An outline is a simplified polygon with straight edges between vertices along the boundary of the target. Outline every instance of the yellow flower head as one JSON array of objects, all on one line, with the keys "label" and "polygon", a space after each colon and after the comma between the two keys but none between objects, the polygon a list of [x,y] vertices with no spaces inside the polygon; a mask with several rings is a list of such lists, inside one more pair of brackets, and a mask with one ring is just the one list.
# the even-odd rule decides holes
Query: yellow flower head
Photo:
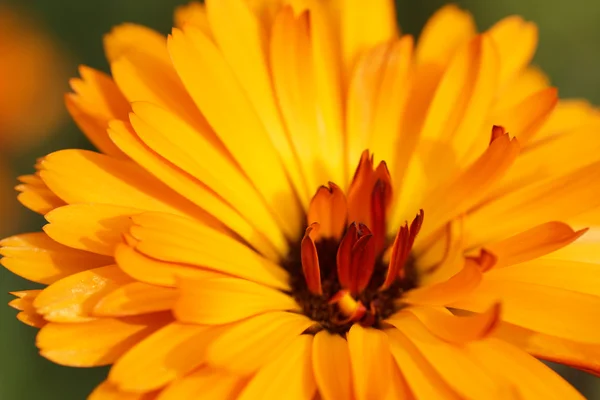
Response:
[{"label": "yellow flower head", "polygon": [[1,241],[4,267],[47,288],[15,293],[19,320],[41,328],[36,341],[42,355],[60,364],[79,367],[113,365],[106,381],[93,391],[90,399],[404,399],[582,398],[572,387],[535,358],[568,364],[587,371],[600,373],[600,338],[593,324],[600,318],[600,255],[595,231],[600,203],[600,113],[583,102],[560,101],[541,72],[529,66],[536,44],[536,26],[512,16],[477,35],[471,16],[453,6],[444,7],[430,20],[416,44],[411,36],[399,34],[391,0],[357,1],[280,0],[207,0],[205,5],[193,3],[176,11],[176,26],[167,39],[150,29],[130,24],[117,27],[104,39],[112,77],[84,66],[66,102],[73,118],[100,151],[62,150],[44,157],[20,187],[20,202],[48,219],[43,233],[17,235]]}]

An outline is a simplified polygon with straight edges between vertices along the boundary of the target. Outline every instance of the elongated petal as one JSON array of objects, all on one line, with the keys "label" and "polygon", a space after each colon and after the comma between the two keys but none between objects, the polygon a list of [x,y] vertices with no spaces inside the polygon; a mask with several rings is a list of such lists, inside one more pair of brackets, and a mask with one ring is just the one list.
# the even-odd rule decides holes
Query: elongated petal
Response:
[{"label": "elongated petal", "polygon": [[20,311],[17,315],[17,319],[27,325],[38,328],[43,327],[47,322],[35,309],[33,302],[37,296],[41,293],[41,290],[26,290],[28,291],[12,292],[10,294],[18,298],[12,300],[7,304],[11,307]]},{"label": "elongated petal", "polygon": [[59,364],[76,367],[86,367],[106,365],[113,363],[134,345],[162,326],[166,321],[165,316],[154,316],[119,319],[113,319],[105,318],[91,321],[65,324],[61,323],[50,323],[41,329],[36,338],[36,343],[43,356]]},{"label": "elongated petal", "polygon": [[57,242],[72,248],[107,256],[113,256],[115,247],[122,242],[122,234],[126,232],[131,224],[130,216],[141,212],[140,209],[102,204],[75,204],[58,208],[49,213],[45,217],[49,224],[44,226],[45,233]]},{"label": "elongated petal", "polygon": [[108,293],[122,285],[129,283],[133,280],[115,266],[107,266],[82,272],[65,277],[44,289],[34,302],[35,309],[48,320],[55,322],[72,322],[92,320],[93,310],[97,302]]},{"label": "elongated petal", "polygon": [[107,381],[104,381],[98,386],[93,391],[88,398],[88,400],[154,400],[156,397],[156,393],[134,393],[122,391],[118,389],[119,388]]},{"label": "elongated petal", "polygon": [[181,295],[174,309],[176,316],[183,321],[209,325],[218,324],[224,324],[271,311],[299,310],[299,306],[292,297],[277,290],[252,282],[235,278],[211,278],[197,281],[188,279],[182,280],[179,284]]},{"label": "elongated petal", "polygon": [[585,399],[571,385],[550,368],[526,353],[507,343],[497,339],[488,339],[483,341],[470,343],[467,347],[469,353],[488,370],[502,378],[507,379],[514,385],[521,398],[534,400],[539,398],[556,399]]},{"label": "elongated petal", "polygon": [[311,360],[313,337],[309,335],[300,335],[274,360],[260,370],[250,381],[237,399],[244,400],[253,400],[259,398],[283,398],[293,400],[300,400],[312,398],[316,390],[316,385],[312,370]]},{"label": "elongated petal", "polygon": [[312,361],[315,377],[320,394],[324,400],[335,400],[341,398],[351,398],[352,388],[352,379],[350,365],[350,358],[348,344],[346,340],[340,336],[323,330],[317,333],[314,338],[313,345]]},{"label": "elongated petal", "polygon": [[421,324],[417,318],[411,315],[403,318],[401,323],[396,326],[412,343],[450,387],[463,397],[468,398],[512,398],[511,394],[512,390],[510,383],[505,380],[497,379],[480,365],[477,361],[464,352],[462,347],[448,343],[438,338]]},{"label": "elongated petal", "polygon": [[170,310],[174,305],[178,295],[177,290],[147,284],[140,282],[133,282],[122,286],[114,290],[97,302],[92,313],[97,316],[113,316],[117,317],[143,314]]},{"label": "elongated petal", "polygon": [[134,224],[129,233],[138,241],[135,245],[136,250],[157,260],[190,265],[213,271],[240,277],[271,286],[283,289],[288,289],[288,281],[287,274],[282,268],[271,261],[261,256],[244,244],[218,231],[200,224],[193,220],[168,214],[146,213],[131,218]]},{"label": "elongated petal", "polygon": [[109,374],[109,381],[125,391],[138,392],[147,392],[162,387],[175,379],[184,375],[202,363],[206,347],[207,328],[194,325],[189,325],[173,322],[160,329],[132,348],[115,363]]},{"label": "elongated petal", "polygon": [[600,317],[600,297],[575,292],[561,287],[557,288],[530,282],[522,282],[500,279],[484,279],[476,290],[470,292],[466,298],[452,305],[458,308],[472,311],[481,312],[489,307],[493,303],[498,302],[502,303],[502,320],[508,322],[546,334],[577,341],[591,343],[599,343],[600,339],[595,331],[589,329],[589,321]]},{"label": "elongated petal", "polygon": [[535,259],[559,249],[570,244],[584,234],[586,230],[575,231],[566,224],[559,222],[550,222],[538,226],[499,242],[489,244],[485,248],[492,253],[497,259],[496,267],[512,265]]},{"label": "elongated petal", "polygon": [[305,316],[292,313],[280,312],[273,312],[256,316],[237,323],[213,341],[209,346],[207,352],[207,362],[218,368],[231,371],[241,375],[249,375],[266,365],[294,342],[297,337],[314,323]]},{"label": "elongated petal", "polygon": [[19,192],[17,198],[21,204],[35,212],[43,215],[56,208],[65,205],[65,203],[49,189],[37,174],[33,175],[26,175],[18,178],[21,183],[14,188]]},{"label": "elongated petal", "polygon": [[392,362],[387,335],[379,330],[368,328],[364,328],[358,324],[354,324],[347,335],[353,380],[354,392],[357,400],[365,400],[370,399],[383,398],[389,388],[387,383],[392,377]]},{"label": "elongated petal", "polygon": [[347,207],[346,198],[343,191],[336,185],[330,182],[328,187],[324,186],[320,186],[310,203],[307,215],[307,222],[309,225],[315,222],[319,223],[319,229],[316,237],[340,239],[343,232],[346,227],[347,217]]},{"label": "elongated petal", "polygon": [[13,236],[0,241],[0,253],[3,257],[1,261],[2,265],[14,273],[26,279],[43,284],[51,284],[62,278],[82,271],[107,265],[113,263],[112,258],[101,256],[87,252],[74,249],[63,245],[53,240],[44,233],[39,232]]},{"label": "elongated petal", "polygon": [[160,392],[156,400],[175,400],[201,398],[208,400],[232,400],[236,398],[245,383],[245,380],[234,374],[214,369],[210,367],[202,367],[194,372],[176,380]]},{"label": "elongated petal", "polygon": [[416,400],[441,399],[451,399],[458,400],[459,396],[448,384],[430,363],[427,359],[407,337],[397,329],[389,329],[385,331],[389,338],[390,350],[406,381]]},{"label": "elongated petal", "polygon": [[[501,308],[500,304],[494,304],[490,309],[483,313],[462,317],[453,315],[444,308],[438,309],[431,307],[410,307],[405,312],[413,313],[429,331],[444,340],[455,343],[460,344],[470,341],[480,340],[492,334],[500,321]],[[394,317],[392,316],[388,320],[392,325]]]}]

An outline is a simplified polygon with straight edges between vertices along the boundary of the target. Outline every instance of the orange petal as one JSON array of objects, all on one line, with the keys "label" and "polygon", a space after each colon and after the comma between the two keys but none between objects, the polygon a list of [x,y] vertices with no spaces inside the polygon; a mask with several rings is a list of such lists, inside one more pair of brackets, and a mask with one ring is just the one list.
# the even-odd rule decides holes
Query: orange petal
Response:
[{"label": "orange petal", "polygon": [[136,315],[170,310],[174,305],[178,295],[177,291],[173,289],[156,286],[140,282],[134,282],[124,285],[112,291],[97,302],[93,310],[93,314],[97,316],[115,316],[113,317]]},{"label": "orange petal", "polygon": [[71,322],[86,321],[92,319],[93,310],[97,302],[104,296],[120,286],[131,282],[132,279],[115,266],[108,266],[77,273],[61,279],[44,289],[34,301],[35,309],[48,320],[54,322]]},{"label": "orange petal", "polygon": [[[492,334],[500,321],[501,306],[498,302],[483,313],[466,316],[457,316],[453,315],[444,308],[438,309],[431,307],[410,307],[405,311],[414,314],[429,331],[444,340],[453,343],[460,344],[471,341],[482,339]],[[394,325],[394,315],[387,320],[390,324]]]},{"label": "orange petal", "polygon": [[497,111],[490,117],[490,121],[496,125],[500,125],[506,128],[507,132],[516,137],[522,145],[526,145],[535,135],[547,120],[551,114],[558,101],[557,92],[556,88],[546,88],[529,96],[519,103],[507,109]]},{"label": "orange petal", "polygon": [[346,227],[347,215],[347,209],[346,198],[343,192],[338,186],[329,181],[329,187],[321,186],[312,199],[308,209],[307,218],[307,222],[309,225],[316,221],[319,225],[318,237],[340,239],[343,232]]},{"label": "orange petal", "polygon": [[67,94],[65,100],[67,109],[80,129],[84,132],[90,141],[102,152],[118,158],[128,158],[115,145],[109,138],[106,132],[109,121],[114,119],[127,120],[131,108],[120,90],[109,76],[100,71],[84,66],[80,66],[79,71],[82,79],[73,79],[69,82],[75,93]]},{"label": "orange petal", "polygon": [[388,389],[388,383],[392,376],[392,360],[387,335],[380,330],[369,328],[364,328],[358,324],[354,324],[350,329],[347,335],[351,369],[353,378],[354,392],[357,400],[377,399],[385,396]]},{"label": "orange petal", "polygon": [[107,265],[113,263],[111,258],[98,255],[64,246],[51,239],[44,233],[38,232],[13,236],[0,241],[0,253],[3,257],[0,262],[10,271],[26,279],[43,284],[51,284],[60,279],[85,270]]},{"label": "orange petal", "polygon": [[275,359],[257,372],[237,398],[241,400],[254,400],[258,398],[279,398],[293,400],[311,399],[316,393],[316,385],[312,370],[311,359],[313,337],[309,335],[300,335]]},{"label": "orange petal", "polygon": [[342,287],[349,290],[353,294],[358,294],[364,290],[370,281],[375,265],[375,244],[370,230],[363,224],[352,223],[348,229],[338,249],[336,258],[338,275],[338,279]]},{"label": "orange petal", "polygon": [[69,247],[107,256],[113,256],[116,245],[122,242],[122,236],[131,225],[130,216],[142,212],[139,209],[101,204],[75,204],[57,208],[44,216],[49,223],[43,227],[46,234],[54,240]]},{"label": "orange petal", "polygon": [[222,276],[222,274],[186,265],[161,261],[151,258],[141,253],[127,245],[121,244],[115,249],[115,259],[120,268],[126,273],[139,281],[155,285],[171,287],[176,286],[177,278],[192,278],[197,280],[209,277]]},{"label": "orange petal", "polygon": [[415,240],[421,228],[424,217],[424,211],[420,209],[420,213],[412,220],[410,229],[406,223],[400,229],[393,244],[386,278],[380,289],[384,290],[394,283],[398,277],[402,278],[405,276],[405,272],[404,268]]},{"label": "orange petal", "polygon": [[131,217],[134,224],[130,229],[129,234],[137,240],[134,248],[138,251],[157,260],[189,265],[212,271],[248,279],[258,283],[282,289],[289,289],[289,283],[288,274],[277,264],[265,258],[246,245],[228,235],[206,226],[194,220],[164,213],[145,213]]},{"label": "orange petal", "polygon": [[390,350],[408,385],[416,400],[438,399],[443,400],[451,399],[454,400],[459,400],[458,394],[454,392],[448,384],[429,362],[410,341],[406,336],[396,329],[389,329],[384,331],[389,337]]},{"label": "orange petal", "polygon": [[339,335],[330,333],[324,330],[317,333],[314,337],[312,359],[314,375],[320,394],[324,400],[328,400],[347,399],[351,398],[352,388],[352,382],[348,344],[346,340]]},{"label": "orange petal", "polygon": [[70,323],[49,323],[41,329],[36,338],[36,344],[40,350],[40,354],[54,362],[67,366],[78,367],[86,367],[106,365],[113,363],[134,345],[139,342],[166,323],[165,315],[155,315],[150,316],[116,319],[100,319],[86,322]]},{"label": "orange petal", "polygon": [[315,323],[303,315],[284,312],[270,312],[250,318],[235,324],[220,335],[210,344],[207,350],[206,360],[211,365],[217,368],[230,371],[243,376],[252,374],[261,368],[267,365],[291,344],[297,337]]},{"label": "orange petal", "polygon": [[88,400],[152,400],[156,399],[157,393],[132,393],[119,390],[116,386],[107,381],[105,381],[95,388],[88,398]]},{"label": "orange petal", "polygon": [[435,305],[442,306],[457,300],[467,295],[479,285],[482,279],[482,274],[476,263],[469,259],[465,260],[463,268],[457,273],[445,281],[433,284],[430,286],[421,287],[408,291],[400,300],[410,304]]},{"label": "orange petal", "polygon": [[174,321],[162,328],[138,343],[116,361],[109,374],[108,380],[122,390],[141,393],[148,392],[164,386],[170,382],[185,375],[196,367],[203,363],[209,333],[206,327],[182,324]]},{"label": "orange petal", "polygon": [[240,320],[249,317],[271,311],[286,311],[290,310],[300,311],[300,307],[293,298],[284,293],[260,284],[237,278],[210,278],[202,280],[183,279],[179,283],[181,294],[175,306],[174,311],[178,319],[183,321],[209,325],[218,324],[223,324]]},{"label": "orange petal", "polygon": [[19,181],[23,182],[14,188],[19,192],[17,199],[26,207],[33,211],[43,215],[52,210],[58,207],[65,205],[65,203],[49,189],[37,174],[33,175],[28,175],[19,177]]},{"label": "orange petal", "polygon": [[20,311],[17,315],[18,320],[32,327],[41,328],[48,322],[39,314],[38,314],[33,305],[33,302],[42,290],[26,290],[28,291],[12,292],[10,294],[18,297],[8,303],[8,305]]},{"label": "orange petal", "polygon": [[585,399],[571,385],[550,368],[523,351],[507,343],[497,339],[488,339],[483,341],[468,343],[467,352],[493,374],[496,374],[499,378],[509,380],[519,394],[519,398],[533,399],[542,398],[569,399]]},{"label": "orange petal", "polygon": [[401,320],[395,325],[400,331],[416,348],[448,385],[462,397],[474,399],[505,398],[512,398],[510,384],[505,380],[497,379],[487,371],[481,367],[478,362],[465,352],[462,346],[448,343],[437,337],[432,333],[412,314],[404,313]]},{"label": "orange petal", "polygon": [[173,400],[192,399],[199,398],[207,400],[234,400],[240,392],[246,380],[236,375],[208,367],[202,367],[196,371],[176,380],[159,393],[157,400]]},{"label": "orange petal", "polygon": [[182,29],[185,25],[190,24],[197,27],[202,30],[205,34],[210,35],[210,27],[206,13],[206,9],[205,4],[195,1],[193,1],[175,8],[174,17],[175,26]]},{"label": "orange petal", "polygon": [[503,322],[494,333],[494,336],[513,345],[537,358],[566,365],[593,373],[597,375],[600,374],[600,345],[576,342],[553,336],[543,334]]},{"label": "orange petal", "polygon": [[169,59],[165,46],[165,37],[156,31],[144,26],[131,23],[126,23],[114,27],[109,33],[104,36],[104,48],[108,61],[111,62],[136,49],[167,63]]},{"label": "orange petal", "polygon": [[[69,204],[80,203],[95,203],[149,210],[162,211],[178,214],[198,215],[198,210],[185,199],[170,189],[133,162],[117,159],[90,151],[70,149],[56,152],[45,157],[41,163],[40,176],[52,191]],[[110,187],[110,191],[105,190]]]},{"label": "orange petal", "polygon": [[477,312],[485,311],[491,304],[498,302],[502,303],[502,320],[517,325],[539,332],[571,340],[590,343],[600,343],[600,339],[595,331],[589,329],[589,321],[600,317],[600,297],[575,292],[567,289],[551,287],[529,282],[522,282],[500,279],[484,279],[478,287],[472,291],[463,299],[452,305],[452,307]]},{"label": "orange petal", "polygon": [[538,258],[568,245],[577,239],[585,233],[587,229],[575,231],[566,224],[559,222],[548,222],[511,237],[504,240],[486,245],[486,249],[492,253],[497,257],[497,262],[496,267],[509,266]]}]

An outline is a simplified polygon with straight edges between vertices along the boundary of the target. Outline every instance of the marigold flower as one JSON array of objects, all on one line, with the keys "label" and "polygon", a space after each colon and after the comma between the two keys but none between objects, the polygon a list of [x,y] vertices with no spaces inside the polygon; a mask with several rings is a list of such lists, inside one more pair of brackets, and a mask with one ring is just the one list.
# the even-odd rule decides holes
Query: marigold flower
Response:
[{"label": "marigold flower", "polygon": [[117,27],[104,39],[113,77],[84,66],[66,102],[73,118],[102,153],[66,149],[43,157],[21,187],[20,201],[48,219],[43,232],[18,235],[2,240],[3,266],[47,288],[13,293],[20,321],[41,328],[36,341],[42,355],[55,362],[74,367],[112,365],[107,380],[92,392],[90,399],[282,398],[287,399],[430,399],[583,398],[538,358],[562,363],[593,373],[600,373],[600,338],[593,324],[600,316],[600,260],[594,228],[600,203],[600,113],[581,101],[560,101],[540,70],[528,66],[536,45],[536,26],[517,17],[506,18],[479,35],[470,15],[453,6],[444,7],[430,20],[418,42],[397,30],[392,0],[374,0],[365,8],[363,2],[207,0],[206,6],[194,3],[176,11],[176,26],[167,39],[147,28],[129,24]]}]

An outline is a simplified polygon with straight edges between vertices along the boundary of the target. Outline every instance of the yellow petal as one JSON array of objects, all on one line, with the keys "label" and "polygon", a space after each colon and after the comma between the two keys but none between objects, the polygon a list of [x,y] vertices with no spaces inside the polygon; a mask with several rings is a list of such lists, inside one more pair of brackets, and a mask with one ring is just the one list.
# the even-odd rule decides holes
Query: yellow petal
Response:
[{"label": "yellow petal", "polygon": [[131,123],[139,137],[155,152],[197,179],[213,191],[225,202],[229,204],[279,247],[285,247],[285,238],[264,201],[237,166],[232,162],[230,158],[224,155],[193,128],[175,115],[161,108],[148,103],[137,103],[132,106],[135,114],[131,116]]},{"label": "yellow petal", "polygon": [[530,65],[526,68],[509,82],[507,87],[502,88],[502,95],[499,96],[494,106],[495,109],[506,109],[520,102],[529,96],[544,89],[549,87],[550,83],[549,79],[546,75],[539,67]]},{"label": "yellow petal", "polygon": [[508,379],[514,386],[518,392],[519,398],[532,400],[541,398],[548,399],[585,399],[571,385],[550,368],[526,353],[498,339],[488,339],[483,341],[470,343],[467,347],[467,352],[494,374],[504,379]]},{"label": "yellow petal", "polygon": [[498,302],[502,303],[502,319],[507,322],[546,334],[577,341],[592,343],[600,343],[596,330],[589,330],[589,321],[600,317],[600,297],[575,292],[562,287],[558,288],[535,283],[499,279],[484,279],[476,290],[470,292],[466,298],[452,305],[456,308],[478,312],[485,310],[490,304]]},{"label": "yellow petal", "polygon": [[600,296],[600,264],[564,260],[544,259],[536,259],[524,263],[496,270],[495,269],[486,274],[486,279],[502,280],[512,282],[530,283],[558,288],[562,288],[577,292],[596,296]]},{"label": "yellow petal", "polygon": [[131,224],[130,216],[142,212],[139,209],[101,204],[76,204],[57,208],[44,217],[50,223],[44,226],[44,232],[55,241],[72,248],[108,256],[113,256],[116,245],[122,242],[122,236],[128,229]]},{"label": "yellow petal", "polygon": [[94,306],[103,297],[111,291],[133,280],[126,275],[116,266],[108,266],[77,273],[61,279],[44,289],[40,295],[34,300],[34,305],[39,313],[43,315],[47,320],[55,322],[73,322],[90,320]]},{"label": "yellow petal", "polygon": [[495,43],[500,55],[501,65],[501,85],[504,86],[528,65],[534,54],[537,45],[538,33],[536,25],[530,22],[526,22],[520,16],[511,16],[504,19],[492,26],[488,31]]},{"label": "yellow petal", "polygon": [[138,241],[135,246],[136,250],[157,260],[190,265],[251,280],[263,284],[282,289],[289,289],[288,274],[278,265],[261,256],[244,244],[226,235],[188,219],[167,214],[145,213],[131,218],[135,225],[130,230],[130,234]]},{"label": "yellow petal", "polygon": [[[285,233],[299,232],[301,219],[299,205],[292,201],[281,202],[281,198],[294,199],[293,191],[285,172],[284,163],[277,153],[277,148],[272,142],[262,122],[253,110],[253,106],[247,98],[226,61],[212,42],[199,30],[190,27],[184,32],[175,29],[169,41],[169,49],[175,66],[186,87],[220,138],[276,215]],[[230,113],[223,113],[222,109],[228,109]]]},{"label": "yellow petal", "polygon": [[133,282],[122,286],[112,291],[97,302],[93,310],[93,314],[97,316],[128,316],[170,310],[173,306],[178,295],[177,291],[173,289],[160,287],[139,282]]},{"label": "yellow petal", "polygon": [[43,215],[56,208],[66,204],[49,189],[37,174],[35,175],[28,175],[19,177],[19,181],[23,182],[14,188],[19,192],[17,198],[21,204],[33,211]]},{"label": "yellow petal", "polygon": [[[273,259],[277,259],[278,255],[270,242],[253,227],[238,213],[229,206],[204,185],[148,148],[131,129],[122,123],[114,123],[109,130],[109,134],[118,146],[141,166],[162,181],[168,186],[200,207],[204,210],[201,219],[204,224],[226,232],[228,227],[262,253]],[[283,256],[286,252],[281,250]]]},{"label": "yellow petal", "polygon": [[[206,5],[209,20],[216,43],[220,49],[225,60],[249,101],[250,109],[254,111],[268,135],[294,187],[301,188],[299,192],[303,192],[304,187],[295,155],[276,103],[274,91],[271,82],[267,59],[267,31],[272,27],[262,27],[259,18],[252,13],[246,1],[240,0],[207,0]],[[300,227],[294,226],[292,221],[281,219],[283,229],[289,234],[295,234]],[[252,68],[246,68],[245,65],[252,65]],[[278,210],[280,218],[284,215]]]},{"label": "yellow petal", "polygon": [[596,344],[582,343],[539,333],[507,323],[501,323],[495,332],[494,336],[513,345],[537,358],[566,365],[596,374],[600,374],[600,345]]},{"label": "yellow petal", "polygon": [[316,391],[316,385],[312,371],[311,358],[313,337],[309,335],[300,335],[273,361],[258,371],[239,396],[238,400],[254,400],[260,398],[277,398],[293,400],[302,400],[312,398]]},{"label": "yellow petal", "polygon": [[[553,220],[565,220],[593,209],[600,204],[600,186],[595,184],[600,178],[600,164],[595,163],[560,177],[555,177],[538,184],[518,190],[484,205],[468,216],[465,221],[465,229],[468,231],[466,249],[491,241],[506,238],[517,232],[522,232],[534,226]],[[488,222],[494,220],[494,225]]]},{"label": "yellow petal", "polygon": [[369,328],[364,328],[358,324],[354,324],[350,329],[347,336],[354,391],[357,400],[366,400],[382,398],[385,396],[389,388],[388,383],[392,377],[392,360],[387,335],[380,330]]},{"label": "yellow petal", "polygon": [[170,382],[185,375],[203,362],[206,345],[207,328],[195,325],[188,325],[174,322],[165,326],[137,344],[117,361],[111,369],[108,380],[122,390],[141,393],[150,391],[164,386]]},{"label": "yellow petal", "polygon": [[194,372],[176,380],[164,389],[157,398],[157,400],[176,400],[189,399],[218,400],[232,400],[236,398],[245,383],[246,382],[237,375],[207,367],[202,367]]},{"label": "yellow petal", "polygon": [[[454,316],[444,308],[437,309],[433,307],[411,307],[399,313],[407,312],[415,315],[424,326],[432,333],[444,340],[452,343],[461,344],[470,341],[479,340],[492,334],[500,321],[501,309],[500,304],[495,304],[484,313],[467,316]],[[394,326],[394,315],[385,320]]]},{"label": "yellow petal", "polygon": [[76,123],[96,148],[105,153],[118,158],[127,158],[115,145],[109,138],[106,131],[109,121],[115,119],[126,120],[131,109],[127,101],[110,76],[100,71],[84,66],[80,66],[79,71],[82,79],[71,79],[70,84],[75,93],[68,94],[65,98],[67,109]]},{"label": "yellow petal", "polygon": [[88,400],[152,400],[156,398],[156,393],[135,393],[125,392],[120,390],[114,385],[107,381],[105,381],[95,388],[88,398]]},{"label": "yellow petal", "polygon": [[27,325],[38,328],[43,327],[48,322],[39,314],[38,314],[33,305],[33,302],[40,292],[41,294],[41,290],[26,290],[28,291],[12,292],[10,294],[18,298],[11,300],[7,305],[20,311],[17,315],[17,319]]},{"label": "yellow petal", "polygon": [[60,279],[85,270],[107,265],[113,262],[110,258],[64,246],[51,239],[44,233],[30,233],[10,237],[0,241],[0,253],[3,257],[1,261],[2,265],[12,272],[26,279],[43,284],[51,284]]},{"label": "yellow petal", "polygon": [[[341,32],[342,54],[347,78],[360,54],[369,49],[383,42],[389,41],[396,38],[399,34],[396,22],[396,14],[394,3],[388,0],[375,0],[370,2],[368,7],[364,7],[364,4],[358,0],[346,0],[341,8]],[[366,25],[370,29],[363,29]]]},{"label": "yellow petal", "polygon": [[420,35],[416,52],[417,62],[421,64],[428,63],[439,64],[443,65],[449,62],[455,51],[475,36],[476,32],[476,28],[475,23],[471,14],[458,8],[456,5],[450,4],[439,9],[433,16],[429,18]]},{"label": "yellow petal", "polygon": [[559,101],[553,112],[536,136],[534,142],[552,137],[568,131],[576,129],[589,124],[598,124],[600,121],[600,114],[597,109],[587,101],[574,99],[568,99]]},{"label": "yellow petal", "polygon": [[339,335],[330,333],[324,330],[319,332],[314,336],[312,357],[312,361],[315,378],[320,394],[324,400],[348,399],[352,397],[352,381],[349,350],[347,341]]},{"label": "yellow petal", "polygon": [[272,312],[249,318],[234,325],[213,341],[208,347],[206,357],[209,364],[218,368],[231,371],[239,375],[250,375],[274,359],[293,342],[295,338],[315,323],[303,315],[284,312]]},{"label": "yellow petal", "polygon": [[389,329],[385,331],[389,338],[390,350],[408,385],[416,400],[422,400],[437,399],[444,400],[449,399],[458,400],[459,397],[442,378],[429,362],[409,340],[406,336],[396,329]]},{"label": "yellow petal", "polygon": [[405,337],[409,339],[415,347],[452,389],[462,397],[473,399],[510,398],[511,388],[505,380],[497,379],[487,371],[475,360],[460,346],[448,343],[438,338],[422,325],[415,316],[408,314],[403,317],[401,322],[395,325]]},{"label": "yellow petal", "polygon": [[175,286],[178,278],[192,278],[197,280],[209,277],[221,276],[223,275],[214,272],[185,265],[159,261],[146,256],[125,244],[120,244],[115,250],[115,259],[120,268],[126,273],[137,280],[143,282],[156,285],[171,287]]},{"label": "yellow petal", "polygon": [[293,298],[277,290],[252,282],[235,278],[210,278],[198,281],[187,279],[182,280],[179,284],[181,295],[175,306],[174,311],[178,318],[183,321],[212,325],[232,322],[256,315],[271,311],[299,311],[300,307]]},{"label": "yellow petal", "polygon": [[511,237],[504,240],[486,245],[485,248],[497,257],[495,268],[517,264],[543,256],[568,245],[584,234],[587,230],[581,230],[576,232],[566,224],[559,222],[548,222]]},{"label": "yellow petal", "polygon": [[36,339],[36,344],[40,350],[41,355],[58,364],[75,367],[86,367],[106,365],[114,362],[131,347],[149,335],[165,323],[164,317],[149,316],[123,319],[100,319],[86,322],[70,323],[50,323],[40,330]]},{"label": "yellow petal", "polygon": [[185,199],[176,194],[137,165],[131,162],[117,159],[93,152],[82,150],[63,150],[51,154],[45,157],[42,162],[41,177],[50,189],[69,204],[80,203],[96,203],[127,207],[169,212],[177,214],[188,214],[194,216],[196,208]]}]

